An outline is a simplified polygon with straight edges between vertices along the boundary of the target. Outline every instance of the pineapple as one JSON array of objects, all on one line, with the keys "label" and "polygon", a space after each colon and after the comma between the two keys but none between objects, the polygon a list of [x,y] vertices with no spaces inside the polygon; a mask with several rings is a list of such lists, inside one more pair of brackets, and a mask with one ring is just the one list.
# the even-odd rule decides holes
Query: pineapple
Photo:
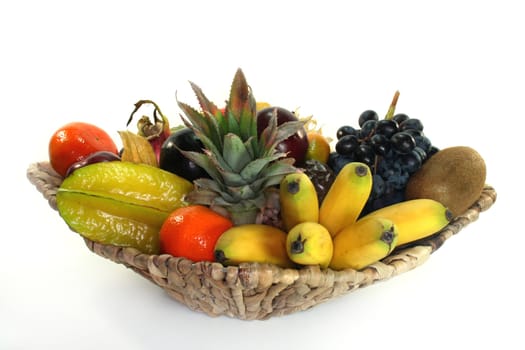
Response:
[{"label": "pineapple", "polygon": [[177,100],[179,106],[186,117],[182,116],[184,124],[192,129],[205,146],[204,153],[183,151],[184,155],[204,169],[212,179],[201,178],[194,181],[194,190],[185,198],[189,203],[207,205],[220,212],[228,215],[235,225],[258,222],[262,222],[268,195],[272,187],[280,183],[284,176],[298,170],[293,166],[294,160],[275,150],[277,144],[294,134],[304,126],[304,121],[293,121],[277,125],[277,117],[275,113],[268,125],[259,137],[257,132],[256,105],[255,99],[242,71],[238,69],[234,78],[225,110],[221,111],[216,105],[209,101],[200,88],[192,82],[189,82],[199,102],[200,111]]}]

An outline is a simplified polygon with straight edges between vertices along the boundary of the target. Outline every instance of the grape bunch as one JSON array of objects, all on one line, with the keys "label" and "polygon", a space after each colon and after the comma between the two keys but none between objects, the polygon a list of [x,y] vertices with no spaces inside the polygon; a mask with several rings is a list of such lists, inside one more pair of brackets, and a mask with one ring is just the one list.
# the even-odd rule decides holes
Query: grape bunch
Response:
[{"label": "grape bunch", "polygon": [[336,174],[349,162],[358,161],[367,164],[371,169],[373,176],[373,187],[369,200],[362,214],[382,207],[399,202],[404,200],[404,190],[408,182],[410,175],[417,171],[428,158],[438,151],[427,136],[423,132],[423,125],[420,119],[412,118],[402,113],[394,114],[391,118],[379,119],[378,114],[372,110],[365,110],[358,118],[358,129],[348,125],[340,127],[337,132],[337,141],[335,145],[335,151],[330,154],[328,164]]}]

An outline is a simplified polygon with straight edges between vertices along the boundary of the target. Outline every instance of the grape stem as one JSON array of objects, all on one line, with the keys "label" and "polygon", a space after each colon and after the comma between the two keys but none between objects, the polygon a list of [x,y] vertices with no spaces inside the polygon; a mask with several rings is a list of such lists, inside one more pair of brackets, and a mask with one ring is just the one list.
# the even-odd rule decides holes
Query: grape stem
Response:
[{"label": "grape stem", "polygon": [[390,106],[385,117],[386,120],[389,120],[393,118],[395,111],[396,106],[400,93],[399,91],[396,91],[393,98]]}]

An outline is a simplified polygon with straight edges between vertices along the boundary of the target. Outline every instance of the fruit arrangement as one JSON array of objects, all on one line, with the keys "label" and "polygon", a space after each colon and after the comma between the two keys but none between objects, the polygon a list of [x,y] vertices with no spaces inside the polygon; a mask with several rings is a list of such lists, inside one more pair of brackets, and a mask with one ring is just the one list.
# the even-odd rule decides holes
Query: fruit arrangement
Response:
[{"label": "fruit arrangement", "polygon": [[211,102],[196,84],[190,83],[198,101],[198,109],[177,100],[183,124],[171,128],[168,119],[153,101],[143,100],[136,103],[127,124],[131,123],[139,109],[145,105],[153,106],[153,120],[144,115],[137,123],[137,132],[119,131],[122,147],[118,150],[115,141],[100,127],[82,122],[65,125],[52,135],[49,145],[49,163],[60,180],[53,194],[58,212],[70,228],[92,243],[110,247],[131,248],[139,254],[146,254],[150,265],[171,257],[181,258],[192,264],[203,263],[212,264],[215,268],[253,264],[293,271],[318,270],[357,274],[392,257],[394,253],[438,234],[479,200],[485,188],[486,167],[482,157],[472,148],[461,146],[440,149],[431,143],[421,120],[396,112],[397,92],[383,120],[372,110],[365,111],[358,118],[358,127],[347,125],[338,128],[333,149],[331,138],[323,134],[312,117],[302,118],[296,113],[281,107],[257,102],[240,68],[236,73],[225,106],[220,107]]}]

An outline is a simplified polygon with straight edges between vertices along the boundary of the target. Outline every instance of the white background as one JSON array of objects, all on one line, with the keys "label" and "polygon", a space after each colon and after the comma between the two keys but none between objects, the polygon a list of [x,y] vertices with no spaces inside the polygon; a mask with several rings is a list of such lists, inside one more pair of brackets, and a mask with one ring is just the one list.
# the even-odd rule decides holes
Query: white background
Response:
[{"label": "white background", "polygon": [[[522,280],[525,242],[520,209],[523,195],[522,162],[525,83],[523,46],[525,27],[519,1],[381,1],[339,2],[326,0],[321,2],[247,1],[124,2],[100,1],[4,1],[0,7],[0,95],[2,119],[2,219],[0,265],[0,349],[105,349],[112,348],[137,349],[171,348],[184,349],[257,349],[261,348],[342,349],[429,349],[482,347],[505,349],[523,348],[521,316],[525,313]],[[47,141],[54,130],[68,122],[80,119],[106,128],[117,140],[137,99],[155,99],[175,126],[179,121],[175,98],[196,105],[187,80],[195,81],[216,103],[225,100],[236,68],[242,68],[257,98],[315,115],[332,137],[338,125],[356,124],[359,113],[368,108],[385,113],[395,90],[401,90],[398,111],[423,120],[427,136],[440,148],[464,144],[476,148],[488,165],[487,180],[499,193],[498,202],[476,222],[453,237],[421,267],[393,279],[332,300],[307,311],[266,321],[241,321],[224,317],[212,318],[192,311],[170,299],[161,289],[128,270],[92,254],[25,178],[29,163],[47,159]]]}]

